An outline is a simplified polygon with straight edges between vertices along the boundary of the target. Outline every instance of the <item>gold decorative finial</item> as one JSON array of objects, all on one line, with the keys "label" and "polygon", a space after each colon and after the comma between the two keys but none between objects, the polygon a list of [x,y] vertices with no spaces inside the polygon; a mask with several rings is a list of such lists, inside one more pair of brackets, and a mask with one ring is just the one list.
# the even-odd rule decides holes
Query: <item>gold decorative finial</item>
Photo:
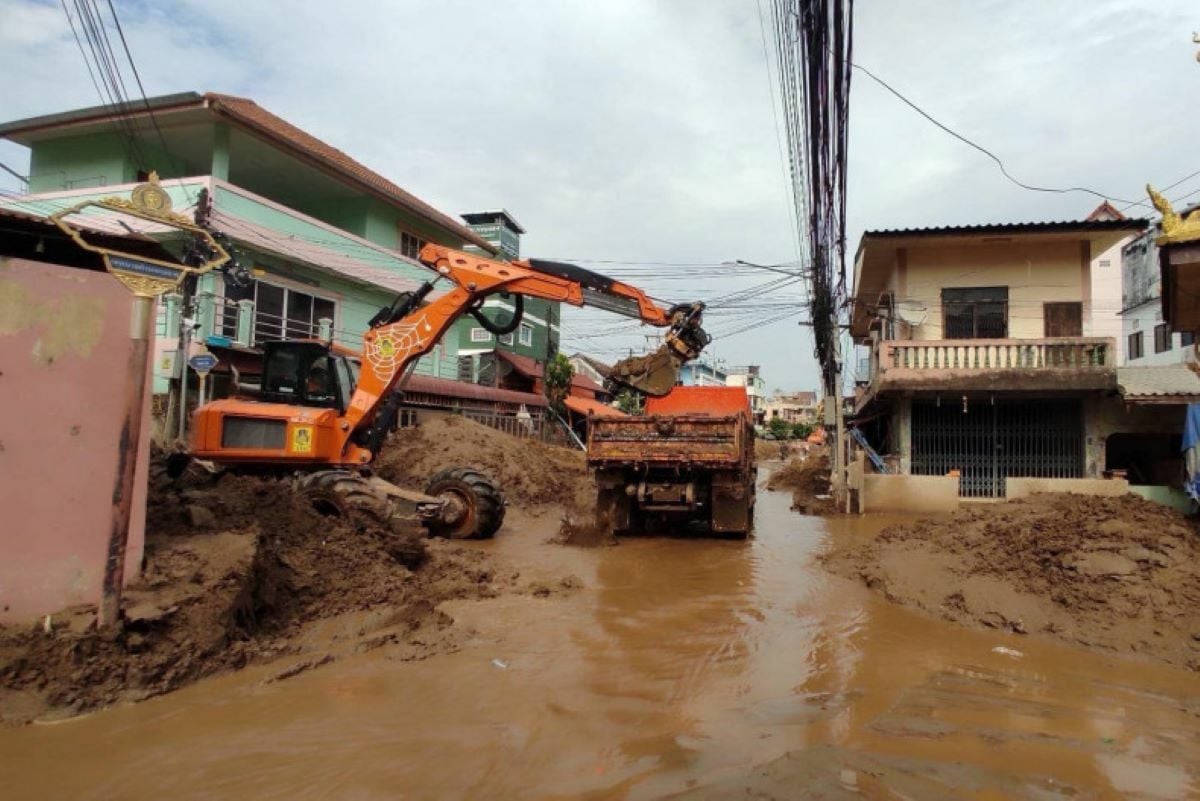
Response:
[{"label": "gold decorative finial", "polygon": [[1154,206],[1162,215],[1161,227],[1163,232],[1157,239],[1157,244],[1161,245],[1195,241],[1200,239],[1200,209],[1194,210],[1184,218],[1174,211],[1168,200],[1147,184],[1147,191]]}]

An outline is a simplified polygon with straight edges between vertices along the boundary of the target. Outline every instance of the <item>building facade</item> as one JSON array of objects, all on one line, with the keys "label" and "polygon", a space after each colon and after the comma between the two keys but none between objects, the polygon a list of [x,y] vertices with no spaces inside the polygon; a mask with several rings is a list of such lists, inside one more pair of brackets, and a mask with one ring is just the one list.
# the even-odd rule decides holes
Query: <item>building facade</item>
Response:
[{"label": "building facade", "polygon": [[[1013,497],[1032,491],[1086,486],[1109,492],[1118,484],[1095,484],[1107,476],[1142,477],[1148,485],[1176,467],[1179,451],[1170,447],[1182,430],[1183,407],[1163,402],[1169,393],[1178,401],[1181,394],[1151,391],[1144,375],[1132,374],[1123,383],[1114,336],[1097,336],[1092,291],[1095,253],[1110,252],[1114,244],[1145,229],[1146,221],[1118,219],[873,231],[863,235],[856,258],[852,336],[869,354],[869,379],[858,391],[855,404],[856,423],[872,447],[883,456],[892,475],[867,477],[859,486],[882,486],[880,479],[928,477],[928,487],[917,482],[892,497],[982,498]],[[1141,447],[1152,440],[1163,447]]]},{"label": "building facade", "polygon": [[1173,331],[1164,317],[1162,298],[1162,281],[1159,260],[1159,250],[1155,240],[1160,231],[1153,227],[1127,243],[1121,248],[1121,266],[1123,282],[1122,305],[1122,339],[1125,344],[1123,364],[1131,366],[1150,366],[1196,362],[1194,347],[1195,335],[1190,331]]},{"label": "building facade", "polygon": [[[196,215],[211,231],[226,235],[250,279],[243,286],[218,273],[201,278],[186,313],[194,323],[191,350],[203,343],[222,359],[212,381],[219,392],[231,365],[244,374],[256,370],[259,343],[267,339],[319,337],[358,350],[370,319],[397,297],[435,276],[415,258],[426,242],[508,256],[518,253],[507,235],[486,238],[343,153],[245,98],[216,94],[183,93],[149,99],[146,106],[130,111],[132,123],[114,115],[109,107],[85,108],[0,125],[0,136],[30,148],[29,195],[2,201],[0,206],[43,216],[86,200],[125,194],[154,171],[179,212]],[[165,392],[169,380],[178,382],[184,360],[179,339],[182,298],[169,295],[161,305],[155,355],[156,391]],[[439,379],[464,379],[457,348],[475,337],[473,320],[465,316],[417,366],[416,374]],[[549,348],[544,325],[540,340],[534,320],[548,320],[552,315],[543,310],[513,334],[514,342],[534,350]],[[131,124],[141,135],[127,135]]]},{"label": "building facade", "polygon": [[696,360],[683,365],[679,370],[678,384],[685,386],[727,386],[728,373],[723,367],[702,357]]},{"label": "building facade", "polygon": [[766,410],[766,383],[760,373],[760,367],[756,365],[730,367],[726,370],[725,382],[727,386],[739,386],[745,388],[750,403],[752,414],[756,424],[760,425],[765,422]]}]

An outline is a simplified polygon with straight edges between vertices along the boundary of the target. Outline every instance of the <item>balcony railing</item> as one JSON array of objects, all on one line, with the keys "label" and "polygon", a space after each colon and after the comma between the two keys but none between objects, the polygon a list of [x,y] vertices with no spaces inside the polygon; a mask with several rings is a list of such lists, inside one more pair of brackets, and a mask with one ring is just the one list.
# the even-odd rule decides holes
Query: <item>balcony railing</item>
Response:
[{"label": "balcony railing", "polygon": [[1116,388],[1116,342],[1110,338],[1071,337],[1066,338],[1017,339],[896,340],[878,342],[870,354],[870,381],[856,390],[856,406],[861,409],[879,393],[891,391],[922,392],[958,391],[969,392],[1069,392],[1112,390]]},{"label": "balcony railing", "polygon": [[1075,370],[1114,369],[1116,364],[1115,342],[1109,338],[998,339],[885,341],[879,344],[878,371],[885,372],[896,370],[966,370],[971,371],[994,370]]}]

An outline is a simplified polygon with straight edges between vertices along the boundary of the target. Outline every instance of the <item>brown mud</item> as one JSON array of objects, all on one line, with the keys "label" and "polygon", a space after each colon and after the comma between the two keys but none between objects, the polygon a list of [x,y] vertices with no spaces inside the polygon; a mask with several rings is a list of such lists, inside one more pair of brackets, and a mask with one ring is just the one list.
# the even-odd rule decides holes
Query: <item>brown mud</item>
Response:
[{"label": "brown mud", "polygon": [[830,464],[827,449],[819,448],[801,457],[792,458],[770,475],[766,486],[771,490],[792,490],[792,508],[802,514],[825,516],[837,513],[836,503],[830,495]]},{"label": "brown mud", "polygon": [[517,438],[457,415],[437,415],[424,418],[417,427],[402,429],[394,434],[376,463],[376,470],[382,478],[404,487],[422,490],[430,476],[441,470],[453,467],[468,466],[480,470],[499,483],[508,504],[527,507],[557,503],[566,507],[585,507],[592,502],[594,488],[588,476],[583,453],[577,450],[548,445],[534,440]]},{"label": "brown mud", "polygon": [[1038,634],[1110,651],[1143,655],[1195,671],[1200,669],[1200,540],[1195,524],[1173,510],[1132,495],[1108,498],[1063,494],[1048,494],[1001,503],[969,506],[953,514],[890,527],[866,542],[836,538],[822,562],[832,571],[862,581],[891,600],[960,623],[1026,634]]},{"label": "brown mud", "polygon": [[[137,700],[162,694],[203,677],[284,656],[293,663],[282,671],[283,678],[346,653],[387,644],[405,645],[412,659],[454,647],[458,634],[448,631],[452,620],[435,608],[447,599],[491,597],[506,583],[494,575],[485,555],[450,543],[413,541],[366,521],[322,516],[294,492],[287,480],[225,475],[216,480],[193,473],[178,482],[159,481],[150,492],[143,574],[125,590],[122,625],[109,632],[94,629],[95,607],[73,607],[30,625],[0,627],[0,720],[16,724],[38,716],[68,716],[118,701]],[[341,621],[318,636],[312,631],[316,622]]]}]

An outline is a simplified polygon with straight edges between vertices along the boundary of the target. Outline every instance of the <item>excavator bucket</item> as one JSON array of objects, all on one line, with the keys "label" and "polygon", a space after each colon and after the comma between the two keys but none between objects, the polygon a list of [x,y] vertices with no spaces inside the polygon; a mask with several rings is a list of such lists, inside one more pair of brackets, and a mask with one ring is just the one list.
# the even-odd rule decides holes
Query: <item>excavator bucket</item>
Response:
[{"label": "excavator bucket", "polygon": [[700,303],[675,306],[670,313],[672,320],[671,327],[659,349],[653,353],[642,356],[632,356],[614,365],[607,377],[610,383],[631,388],[652,397],[661,397],[670,393],[676,384],[681,366],[686,362],[696,358],[712,339],[701,326],[704,305]]},{"label": "excavator bucket", "polygon": [[631,388],[652,397],[660,397],[669,394],[676,384],[682,362],[670,347],[664,345],[654,353],[642,356],[634,356],[621,361],[614,365],[607,377],[610,382],[617,385]]}]

